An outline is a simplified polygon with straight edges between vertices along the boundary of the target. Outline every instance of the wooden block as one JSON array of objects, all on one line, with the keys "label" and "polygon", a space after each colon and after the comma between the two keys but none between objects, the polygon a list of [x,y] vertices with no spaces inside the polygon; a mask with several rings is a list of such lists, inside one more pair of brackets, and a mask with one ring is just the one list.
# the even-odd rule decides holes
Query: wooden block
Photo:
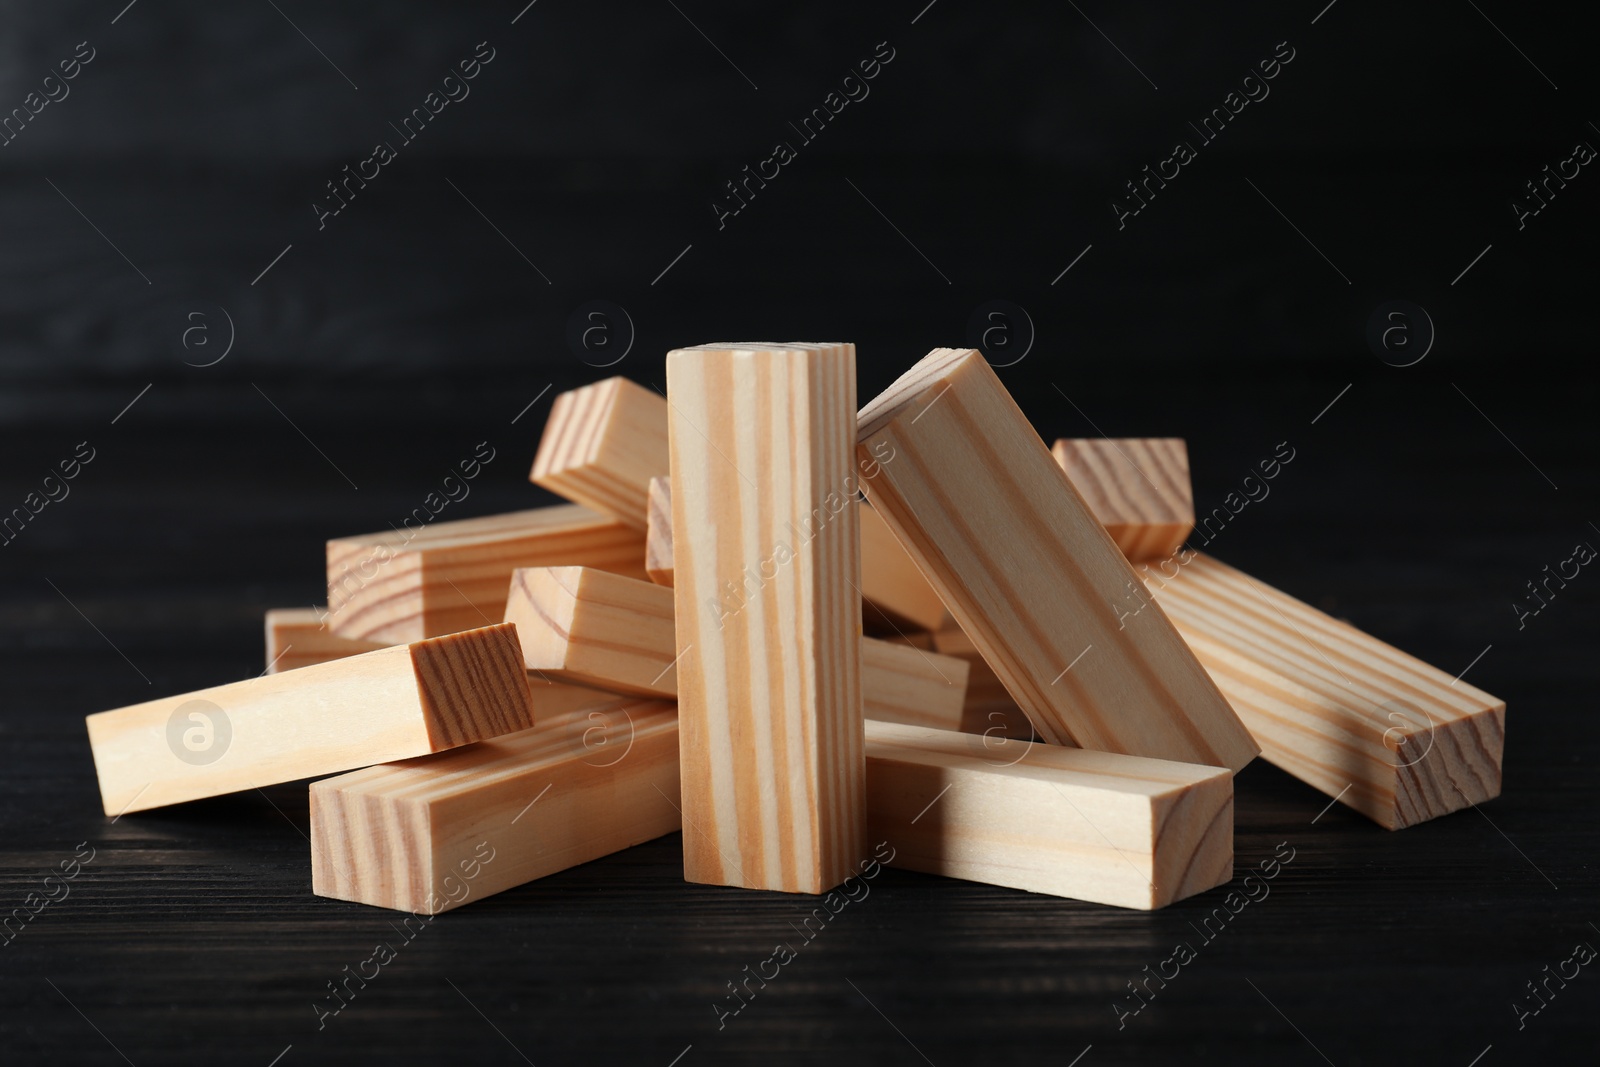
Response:
[{"label": "wooden block", "polygon": [[853,873],[865,850],[859,585],[860,567],[854,462],[855,361],[853,345],[748,345],[674,349],[667,357],[674,541],[676,634],[680,649],[695,653],[678,664],[684,821],[702,831],[685,836],[685,876],[689,881],[808,893],[825,892]]},{"label": "wooden block", "polygon": [[91,715],[87,724],[105,810],[108,816],[342,771],[354,767],[430,753],[530,727],[534,712],[513,626],[503,624],[376,651]]},{"label": "wooden block", "polygon": [[646,530],[648,483],[652,477],[668,474],[668,413],[665,398],[620,376],[561,394],[554,400],[529,479],[546,489],[642,531]]},{"label": "wooden block", "polygon": [[1178,551],[1194,527],[1195,519],[1188,456],[1183,438],[1104,438],[1096,439],[1057,439],[1052,454],[1089,508],[1127,558],[1134,562],[1165,559]]},{"label": "wooden block", "polygon": [[1232,779],[1226,769],[1017,741],[1008,742],[1001,751],[974,735],[869,721],[867,728],[869,830],[872,838],[886,840],[895,848],[895,866],[969,880],[1130,908],[1154,909],[1225,883],[1232,878]]},{"label": "wooden block", "polygon": [[334,636],[324,625],[325,608],[299,608],[270,609],[265,614],[266,673],[277,673],[314,664],[340,659],[385,647],[382,643]]},{"label": "wooden block", "polygon": [[1147,585],[1260,744],[1265,759],[1393,831],[1500,795],[1506,703],[1211,557],[1187,549],[1176,558],[1144,571]]},{"label": "wooden block", "polygon": [[310,802],[314,894],[421,914],[436,914],[680,829],[677,722],[672,704],[608,696],[536,728],[441,754],[371,767],[311,784]]},{"label": "wooden block", "polygon": [[653,477],[649,483],[646,553],[646,570],[651,582],[669,587],[674,585],[670,479],[663,477]]},{"label": "wooden block", "polygon": [[502,619],[511,571],[524,566],[585,565],[643,578],[644,535],[640,530],[577,505],[562,505],[332,540],[327,543],[330,631],[341,637],[390,643],[409,642],[488,624]]},{"label": "wooden block", "polygon": [[870,619],[876,613],[886,617],[891,630],[903,628],[930,631],[939,629],[949,617],[942,600],[881,516],[871,506],[862,506],[860,510],[862,576],[861,587],[866,617]]},{"label": "wooden block", "polygon": [[1116,610],[1138,579],[983,358],[976,350],[936,349],[860,412],[858,451],[874,475],[861,481],[870,499],[1043,738],[1053,743],[1239,769],[1258,752],[1247,731],[1159,609],[1147,609],[1123,625]]},{"label": "wooden block", "polygon": [[[521,569],[514,573],[505,619],[516,625],[526,667],[552,680],[643,696],[677,698],[679,666],[696,653],[690,648],[679,661],[674,628],[674,590],[585,567]],[[954,729],[962,725],[968,664],[960,659],[872,638],[863,638],[861,687],[865,714],[874,718]]]}]

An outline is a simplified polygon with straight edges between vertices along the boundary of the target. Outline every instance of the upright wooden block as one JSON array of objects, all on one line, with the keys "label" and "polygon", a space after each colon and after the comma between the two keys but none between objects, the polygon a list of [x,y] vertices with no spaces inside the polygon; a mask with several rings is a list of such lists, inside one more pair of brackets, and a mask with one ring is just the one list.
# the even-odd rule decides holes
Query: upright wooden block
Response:
[{"label": "upright wooden block", "polygon": [[425,754],[528,728],[534,723],[532,703],[513,626],[500,624],[193,692],[87,716],[87,724],[105,811],[113,815],[342,771],[353,767]]},{"label": "upright wooden block", "polygon": [[881,516],[872,507],[861,507],[860,514],[862,577],[861,589],[866,617],[882,614],[892,630],[903,629],[938,630],[949,616],[939,596]]},{"label": "upright wooden block", "polygon": [[414,641],[496,622],[502,617],[511,571],[524,566],[585,565],[643,578],[644,536],[641,530],[578,505],[563,505],[330,540],[327,545],[330,631],[337,636],[389,644]]},{"label": "upright wooden block", "polygon": [[1261,745],[1265,759],[1389,829],[1403,828],[1500,795],[1505,702],[1204,554],[1187,551],[1145,572],[1146,584]]},{"label": "upright wooden block", "polygon": [[[505,621],[516,624],[526,667],[541,678],[635,695],[677,698],[679,657],[675,636],[673,589],[587,568],[521,568],[513,574]],[[878,639],[862,638],[862,694],[867,717],[952,729],[961,728],[968,665],[964,660]]]},{"label": "upright wooden block", "polygon": [[554,401],[529,479],[548,490],[643,531],[646,527],[648,483],[653,476],[668,474],[667,403],[661,396],[620,376],[561,394]]},{"label": "upright wooden block", "polygon": [[1186,444],[1182,438],[1103,438],[1095,439],[1058,439],[1051,451],[1086,504],[1130,562],[1166,559],[1179,549],[1194,527],[1195,517]]},{"label": "upright wooden block", "polygon": [[860,412],[858,450],[875,475],[862,481],[868,496],[1043,738],[1052,743],[1238,769],[1256,755],[1257,746],[1160,609],[1147,609],[1124,622],[1117,610],[1139,580],[980,354],[974,350],[936,349]]},{"label": "upright wooden block", "polygon": [[974,881],[1131,908],[1154,909],[1228,882],[1232,875],[1232,780],[1228,770],[1013,740],[999,749],[974,735],[877,722],[867,723],[868,800],[871,838],[887,840],[895,849],[895,866]]},{"label": "upright wooden block", "polygon": [[826,892],[852,873],[865,848],[859,586],[860,576],[854,452],[855,366],[853,346],[740,344],[674,350],[667,356],[675,568],[676,638],[685,656],[678,668],[684,820],[702,831],[685,836],[685,876],[690,881],[809,893]]},{"label": "upright wooden block", "polygon": [[318,895],[422,914],[436,914],[680,829],[677,720],[672,705],[606,695],[561,717],[525,731],[442,754],[371,767],[311,784],[312,890]]},{"label": "upright wooden block", "polygon": [[340,659],[385,647],[379,642],[338,637],[330,632],[324,623],[325,609],[311,608],[270,609],[265,614],[266,673],[277,673],[314,664]]},{"label": "upright wooden block", "polygon": [[674,586],[672,527],[671,522],[671,495],[670,480],[665,477],[653,477],[649,482],[646,554],[646,570],[651,582],[668,587]]}]

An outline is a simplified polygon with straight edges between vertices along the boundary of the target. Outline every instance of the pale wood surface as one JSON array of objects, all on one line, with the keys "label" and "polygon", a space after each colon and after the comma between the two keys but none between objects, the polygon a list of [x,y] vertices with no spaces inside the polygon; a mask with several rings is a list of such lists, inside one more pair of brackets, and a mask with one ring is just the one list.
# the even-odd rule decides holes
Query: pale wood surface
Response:
[{"label": "pale wood surface", "polygon": [[1194,527],[1195,518],[1186,442],[1180,438],[1125,438],[1065,439],[1057,439],[1051,452],[1090,509],[1128,559],[1134,562],[1164,559],[1178,550]]},{"label": "pale wood surface", "polygon": [[940,597],[882,517],[872,507],[863,505],[859,508],[862,572],[861,591],[864,603],[864,615],[870,622],[876,612],[882,614],[891,632],[898,629],[931,631],[940,628],[948,619],[948,613]]},{"label": "pale wood surface", "polygon": [[667,403],[659,394],[622,377],[615,377],[561,394],[554,400],[529,479],[548,490],[643,531],[646,527],[648,483],[653,476],[666,476],[669,467]]},{"label": "pale wood surface", "polygon": [[338,636],[392,643],[411,641],[489,624],[502,619],[511,570],[521,566],[586,565],[643,578],[644,536],[642,531],[574,503],[331,540],[326,544],[331,631]]},{"label": "pale wood surface", "polygon": [[851,874],[864,851],[859,533],[855,506],[855,361],[853,345],[738,344],[675,350],[668,355],[677,642],[688,655],[678,665],[684,819],[699,830],[685,837],[685,877],[691,881],[803,892],[823,892]]},{"label": "pale wood surface", "polygon": [[[514,573],[505,620],[516,624],[526,667],[539,677],[629,694],[675,699],[678,691],[678,667],[696,654],[692,648],[679,660],[674,623],[674,590],[589,568],[523,568]],[[904,643],[862,637],[862,698],[867,717],[957,730],[973,719],[963,713],[969,665],[965,660],[920,649]]]},{"label": "pale wood surface", "polygon": [[1232,776],[1226,769],[1017,741],[996,743],[974,735],[870,721],[867,725],[869,836],[888,841],[896,851],[893,866],[1129,908],[1154,909],[1225,883],[1233,876]]},{"label": "pale wood surface", "polygon": [[1267,760],[1389,829],[1399,829],[1500,795],[1506,703],[1211,557],[1187,549],[1174,559],[1141,570],[1151,591],[1252,732]]},{"label": "pale wood surface", "polygon": [[529,730],[441,754],[371,767],[311,785],[312,889],[318,895],[422,914],[435,914],[680,829],[677,722],[672,704],[601,695],[587,704]]},{"label": "pale wood surface", "polygon": [[646,552],[646,572],[652,582],[669,587],[674,585],[671,513],[671,491],[669,477],[653,477],[649,482]]},{"label": "pale wood surface", "polygon": [[1124,621],[1116,609],[1139,589],[1139,580],[979,352],[938,348],[860,411],[858,456],[876,464],[875,476],[861,479],[866,493],[1042,737],[1060,744],[1239,769],[1257,753],[1257,745],[1159,609],[1147,609]]},{"label": "pale wood surface", "polygon": [[114,815],[341,771],[363,765],[425,754],[530,727],[534,722],[532,702],[513,626],[499,624],[407,645],[397,645],[334,661],[178,695],[88,716],[87,725],[105,812]]},{"label": "pale wood surface", "polygon": [[266,673],[276,673],[343,658],[384,647],[380,642],[338,637],[330,632],[324,624],[325,609],[311,607],[269,609],[264,618]]},{"label": "pale wood surface", "polygon": [[968,681],[963,703],[962,732],[979,733],[998,738],[1008,738],[1025,741],[1040,740],[1031,723],[968,636],[952,623],[947,627],[929,635],[930,647],[942,655],[959,659],[968,664]]}]

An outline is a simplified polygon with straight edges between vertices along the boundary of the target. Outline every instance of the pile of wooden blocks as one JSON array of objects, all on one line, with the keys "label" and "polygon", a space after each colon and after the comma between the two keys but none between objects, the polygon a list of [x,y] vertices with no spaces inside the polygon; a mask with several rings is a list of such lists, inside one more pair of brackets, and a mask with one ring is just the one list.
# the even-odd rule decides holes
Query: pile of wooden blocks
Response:
[{"label": "pile of wooden blocks", "polygon": [[842,884],[886,841],[898,867],[1125,907],[1154,909],[1232,879],[1233,774],[1257,755],[1392,830],[1499,795],[1505,703],[1185,545],[1195,521],[1185,443],[1175,439],[1061,440],[1048,449],[978,351],[936,349],[858,412],[852,344],[712,344],[668,353],[666,396],[617,377],[557,397],[530,478],[574,503],[329,541],[328,608],[269,612],[264,676],[88,717],[90,740],[108,816],[327,774],[310,786],[313,889],[320,895],[430,915],[681,829],[686,880],[817,895]]}]

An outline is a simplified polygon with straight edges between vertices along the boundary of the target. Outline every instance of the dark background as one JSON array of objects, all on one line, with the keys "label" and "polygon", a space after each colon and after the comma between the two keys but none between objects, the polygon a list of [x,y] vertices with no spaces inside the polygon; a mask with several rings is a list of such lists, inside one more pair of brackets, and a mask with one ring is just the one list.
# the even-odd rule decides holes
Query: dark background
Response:
[{"label": "dark background", "polygon": [[[323,5],[113,2],[0,5],[0,116],[87,40],[96,58],[0,152],[0,512],[9,512],[84,440],[97,458],[0,553],[4,598],[0,643],[0,911],[17,906],[83,840],[98,850],[70,891],[0,950],[0,1043],[7,1062],[208,1063],[673,1062],[1082,1063],[1594,1063],[1600,979],[1589,967],[1519,1031],[1513,1001],[1582,941],[1597,945],[1594,662],[1598,578],[1583,573],[1520,629],[1513,601],[1582,541],[1600,544],[1593,449],[1593,242],[1599,193],[1587,167],[1519,230],[1512,200],[1581,141],[1600,145],[1590,49],[1575,10],[1504,4],[1029,5],[746,5],[694,2]],[[969,318],[990,299],[1026,309],[990,355],[1043,436],[1184,435],[1204,511],[1286,440],[1298,457],[1208,550],[1508,700],[1504,798],[1392,835],[1260,761],[1237,778],[1238,874],[1289,841],[1297,859],[1124,1030],[1110,1005],[1221,899],[1218,891],[1150,915],[889,871],[720,1033],[712,1003],[788,934],[794,898],[683,884],[675,835],[440,917],[320,1033],[312,1003],[392,932],[392,914],[311,896],[303,784],[108,820],[101,816],[82,715],[259,672],[261,612],[322,599],[322,541],[399,522],[482,439],[498,453],[454,518],[544,503],[525,475],[554,393],[617,372],[660,386],[667,348],[727,338],[854,340],[863,402],[933,346],[970,344]],[[1285,40],[1295,59],[1121,231],[1110,202]],[[389,130],[483,40],[496,57],[411,145]],[[895,57],[809,146],[789,130],[884,40]],[[712,200],[783,138],[799,156],[719,231]],[[321,231],[312,204],[382,139],[399,155]],[[1407,350],[1372,350],[1367,322],[1392,299],[1426,308],[1437,338],[1410,312]],[[596,299],[615,304],[604,350],[568,344],[574,310]]]}]

